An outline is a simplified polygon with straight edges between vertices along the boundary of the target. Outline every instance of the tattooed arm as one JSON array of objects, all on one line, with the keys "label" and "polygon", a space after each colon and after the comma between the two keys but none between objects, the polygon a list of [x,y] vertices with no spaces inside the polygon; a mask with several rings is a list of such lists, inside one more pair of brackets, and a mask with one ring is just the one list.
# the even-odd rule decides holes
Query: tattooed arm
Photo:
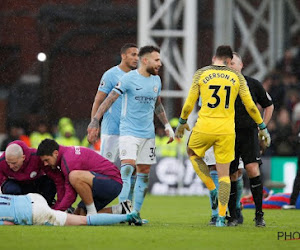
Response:
[{"label": "tattooed arm", "polygon": [[109,95],[105,99],[99,107],[87,128],[88,136],[88,140],[90,143],[94,143],[98,138],[99,130],[99,122],[101,118],[102,118],[104,114],[111,106],[117,99],[119,96],[119,94],[117,92],[113,91],[111,91]]},{"label": "tattooed arm", "polygon": [[158,96],[155,106],[155,113],[163,125],[167,124],[168,123],[168,119],[167,119],[165,111],[163,105],[161,101],[161,97],[159,96]]},{"label": "tattooed arm", "polygon": [[169,139],[168,143],[171,143],[174,139],[174,132],[168,121],[163,105],[161,101],[161,97],[159,95],[158,97],[155,106],[155,113],[163,125],[165,126],[165,130],[167,135],[170,139]]}]

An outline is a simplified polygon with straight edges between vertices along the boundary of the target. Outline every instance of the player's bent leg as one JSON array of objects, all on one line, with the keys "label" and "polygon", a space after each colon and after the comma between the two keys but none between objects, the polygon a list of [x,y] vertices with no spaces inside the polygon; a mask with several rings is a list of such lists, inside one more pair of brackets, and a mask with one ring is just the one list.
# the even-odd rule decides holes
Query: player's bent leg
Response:
[{"label": "player's bent leg", "polygon": [[210,175],[209,169],[207,165],[205,163],[202,158],[194,154],[190,156],[190,160],[195,171],[199,177],[210,191],[217,189]]},{"label": "player's bent leg", "polygon": [[93,180],[95,177],[91,172],[82,170],[74,170],[70,172],[69,176],[69,180],[71,184],[76,191],[79,195],[84,203],[86,207],[88,215],[89,214],[96,214],[97,212],[94,202],[93,197],[92,190],[93,184]]},{"label": "player's bent leg", "polygon": [[217,201],[218,192],[214,183],[210,175],[209,169],[207,165],[205,163],[202,158],[194,154],[190,156],[190,160],[192,164],[195,171],[199,177],[203,182],[209,190],[210,192],[211,201],[211,205],[212,209],[217,209],[218,205],[218,199]]}]

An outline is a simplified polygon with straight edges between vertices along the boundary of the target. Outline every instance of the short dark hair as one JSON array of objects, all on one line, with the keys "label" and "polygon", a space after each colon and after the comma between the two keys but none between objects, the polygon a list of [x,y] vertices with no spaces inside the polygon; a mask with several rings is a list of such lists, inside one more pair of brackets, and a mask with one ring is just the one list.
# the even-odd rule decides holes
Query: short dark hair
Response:
[{"label": "short dark hair", "polygon": [[127,43],[123,45],[120,51],[120,54],[125,54],[127,50],[127,49],[132,48],[138,48],[138,46],[136,44],[132,43]]},{"label": "short dark hair", "polygon": [[54,151],[59,149],[59,145],[55,140],[49,139],[44,139],[39,145],[37,151],[37,155],[39,156],[43,156],[45,155],[50,156],[52,155]]},{"label": "short dark hair", "polygon": [[146,54],[149,53],[151,53],[155,51],[156,52],[160,53],[160,49],[159,48],[154,46],[149,45],[147,46],[141,47],[139,53],[139,57],[141,57]]},{"label": "short dark hair", "polygon": [[217,48],[215,56],[218,58],[231,58],[232,60],[233,56],[233,52],[230,46],[226,45],[222,45]]}]

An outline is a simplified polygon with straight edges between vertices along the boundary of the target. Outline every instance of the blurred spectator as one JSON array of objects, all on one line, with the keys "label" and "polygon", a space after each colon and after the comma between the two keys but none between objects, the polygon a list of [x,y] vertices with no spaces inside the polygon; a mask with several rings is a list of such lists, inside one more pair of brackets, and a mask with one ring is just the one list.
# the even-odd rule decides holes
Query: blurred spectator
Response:
[{"label": "blurred spectator", "polygon": [[25,131],[20,122],[16,121],[13,121],[8,124],[8,133],[7,138],[3,140],[0,151],[5,151],[6,148],[9,143],[16,140],[20,140],[24,142],[29,147],[31,146],[29,137],[25,134]]},{"label": "blurred spectator", "polygon": [[53,139],[53,136],[49,133],[48,129],[48,125],[45,121],[41,120],[40,120],[37,127],[37,131],[35,131],[30,134],[30,140],[32,149],[33,148],[37,148],[41,141],[48,138],[49,139]]},{"label": "blurred spectator", "polygon": [[278,110],[283,106],[285,98],[285,89],[283,83],[282,83],[280,74],[276,73],[274,73],[272,74],[267,76],[262,83],[265,89],[270,95],[272,98],[275,110]]},{"label": "blurred spectator", "polygon": [[276,131],[273,136],[273,138],[272,138],[275,151],[275,155],[282,156],[288,156],[293,155],[295,154],[294,150],[295,146],[295,138],[293,134],[293,131],[291,122],[290,115],[287,109],[283,108],[278,112],[278,116],[276,118]]},{"label": "blurred spectator", "polygon": [[280,72],[281,73],[296,73],[294,55],[292,50],[291,49],[287,49],[284,54],[283,58],[276,64],[276,70]]},{"label": "blurred spectator", "polygon": [[69,124],[62,126],[59,132],[60,132],[60,136],[56,138],[56,142],[61,145],[66,146],[79,146],[81,145],[80,141],[75,135],[75,131],[74,127],[70,124]]},{"label": "blurred spectator", "polygon": [[294,133],[296,134],[300,129],[300,102],[298,102],[294,107],[293,111],[292,112],[292,121],[294,125]]}]

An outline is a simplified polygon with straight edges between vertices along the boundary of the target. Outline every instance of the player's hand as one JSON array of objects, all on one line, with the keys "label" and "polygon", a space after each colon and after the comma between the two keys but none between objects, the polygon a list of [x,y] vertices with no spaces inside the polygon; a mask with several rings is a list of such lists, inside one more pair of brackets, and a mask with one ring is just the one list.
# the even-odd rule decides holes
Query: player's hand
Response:
[{"label": "player's hand", "polygon": [[259,138],[263,143],[266,147],[269,147],[271,143],[271,137],[269,133],[265,124],[266,123],[262,123],[258,125],[260,130],[259,131]]},{"label": "player's hand", "polygon": [[182,138],[184,134],[184,132],[185,130],[190,131],[190,128],[188,124],[187,125],[187,120],[184,120],[180,118],[179,121],[179,122],[176,128],[175,133],[175,137],[180,138]]},{"label": "player's hand", "polygon": [[93,144],[98,140],[99,130],[100,132],[99,125],[99,121],[95,118],[93,118],[93,119],[88,126],[87,130],[88,134],[87,139],[89,142],[89,143]]},{"label": "player's hand", "polygon": [[174,141],[175,137],[175,135],[173,129],[169,123],[168,123],[166,124],[165,125],[165,130],[166,134],[169,138],[169,141],[166,143],[168,144]]}]

